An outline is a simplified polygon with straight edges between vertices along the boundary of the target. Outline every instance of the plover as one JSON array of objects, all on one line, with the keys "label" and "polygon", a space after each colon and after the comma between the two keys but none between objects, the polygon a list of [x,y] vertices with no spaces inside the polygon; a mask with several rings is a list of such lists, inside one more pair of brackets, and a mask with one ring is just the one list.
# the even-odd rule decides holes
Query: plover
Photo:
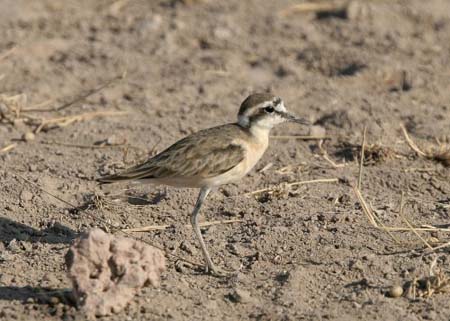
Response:
[{"label": "plover", "polygon": [[110,183],[127,180],[137,180],[143,183],[161,184],[178,187],[199,188],[200,192],[191,216],[191,224],[200,244],[206,267],[207,272],[218,275],[224,275],[223,271],[219,270],[213,263],[207,249],[198,224],[198,216],[201,207],[211,190],[218,186],[239,180],[251,170],[263,155],[269,145],[269,132],[276,125],[287,122],[294,122],[306,125],[310,122],[288,113],[282,99],[268,93],[256,93],[247,97],[242,103],[239,110],[236,123],[231,123],[199,131],[178,141],[160,153],[142,163],[125,170],[117,174],[103,177],[98,180],[103,183]]}]

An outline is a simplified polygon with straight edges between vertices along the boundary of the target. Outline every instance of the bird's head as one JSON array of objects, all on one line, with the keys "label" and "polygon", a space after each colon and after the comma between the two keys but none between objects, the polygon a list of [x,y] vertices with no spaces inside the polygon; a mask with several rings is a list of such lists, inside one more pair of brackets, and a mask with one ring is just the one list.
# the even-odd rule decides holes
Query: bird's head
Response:
[{"label": "bird's head", "polygon": [[255,93],[247,97],[241,104],[238,114],[238,124],[243,127],[249,128],[256,127],[270,129],[279,124],[286,122],[295,122],[300,124],[309,125],[310,123],[306,120],[295,116],[289,113],[288,112],[281,98],[269,93]]}]

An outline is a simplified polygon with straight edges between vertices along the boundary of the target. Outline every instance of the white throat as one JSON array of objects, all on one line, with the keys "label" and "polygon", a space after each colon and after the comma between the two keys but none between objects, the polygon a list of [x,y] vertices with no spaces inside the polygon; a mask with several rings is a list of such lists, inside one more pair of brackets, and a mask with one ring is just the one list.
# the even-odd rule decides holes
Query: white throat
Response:
[{"label": "white throat", "polygon": [[270,130],[271,130],[273,126],[262,122],[258,122],[250,125],[249,130],[252,135],[256,138],[261,141],[268,141],[269,137]]}]

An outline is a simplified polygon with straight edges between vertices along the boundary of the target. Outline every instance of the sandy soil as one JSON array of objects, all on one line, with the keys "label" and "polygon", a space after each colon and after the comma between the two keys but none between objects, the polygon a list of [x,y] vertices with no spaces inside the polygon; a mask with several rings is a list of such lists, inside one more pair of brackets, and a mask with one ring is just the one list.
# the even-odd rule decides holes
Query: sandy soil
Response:
[{"label": "sandy soil", "polygon": [[[126,72],[125,79],[115,81],[97,93],[57,111],[22,112],[0,122],[0,148],[17,143],[12,150],[0,152],[0,320],[74,320],[78,314],[70,300],[64,257],[73,238],[81,231],[95,226],[105,228],[104,221],[122,228],[168,224],[173,226],[166,230],[136,235],[190,261],[202,262],[201,253],[191,230],[185,227],[198,191],[146,186],[118,186],[109,191],[118,201],[97,186],[93,178],[116,170],[146,156],[199,129],[234,121],[239,104],[250,92],[269,89],[284,99],[290,110],[309,119],[332,138],[323,144],[331,160],[344,166],[335,167],[323,158],[315,140],[275,139],[255,170],[241,182],[225,186],[211,195],[203,210],[202,220],[241,219],[241,223],[217,225],[204,229],[204,237],[216,263],[226,269],[242,268],[235,278],[221,279],[205,275],[195,267],[170,260],[159,289],[147,288],[122,312],[104,320],[446,320],[450,319],[449,294],[437,292],[425,298],[419,284],[416,292],[395,299],[385,295],[394,284],[407,289],[415,278],[422,279],[440,271],[444,282],[450,263],[446,249],[431,252],[412,231],[388,233],[371,225],[352,189],[358,175],[358,155],[364,125],[367,125],[367,146],[375,144],[368,154],[373,159],[364,167],[361,191],[386,226],[408,227],[399,214],[401,192],[405,193],[404,215],[411,224],[445,225],[449,223],[450,169],[437,162],[419,157],[406,145],[399,123],[404,123],[412,138],[422,147],[450,138],[450,1],[430,0],[353,2],[347,11],[305,15],[286,11],[295,1],[118,1],[42,1],[4,0],[0,2],[0,92],[3,96],[3,113],[12,106],[37,109],[59,107]],[[36,129],[40,120],[89,113],[96,111],[126,111],[126,115],[111,115],[72,123],[60,128],[46,127],[31,140],[23,142],[23,135]],[[340,182],[303,185],[268,195],[249,197],[244,194],[280,183],[336,177]],[[432,247],[449,241],[447,231],[418,232]],[[308,135],[310,129],[287,124],[274,130],[272,135]],[[76,210],[27,182],[22,177],[76,206]],[[33,125],[22,119],[26,117],[35,117]]]}]

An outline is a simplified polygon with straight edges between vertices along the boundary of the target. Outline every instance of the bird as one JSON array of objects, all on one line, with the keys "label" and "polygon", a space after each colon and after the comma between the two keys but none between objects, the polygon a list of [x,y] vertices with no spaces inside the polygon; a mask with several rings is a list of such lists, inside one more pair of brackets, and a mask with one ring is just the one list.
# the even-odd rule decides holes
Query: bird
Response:
[{"label": "bird", "polygon": [[97,180],[101,183],[112,183],[120,181],[136,181],[143,183],[189,188],[199,188],[199,194],[190,218],[191,225],[200,245],[205,264],[205,271],[216,276],[222,276],[228,274],[214,265],[206,246],[199,227],[198,221],[200,210],[208,195],[212,190],[222,185],[238,181],[248,173],[262,157],[269,145],[269,132],[275,126],[283,123],[292,122],[304,125],[310,124],[306,119],[297,117],[288,112],[282,99],[271,93],[253,93],[242,102],[239,109],[236,122],[201,130],[181,139],[161,152],[141,163],[115,174],[101,177]]}]

